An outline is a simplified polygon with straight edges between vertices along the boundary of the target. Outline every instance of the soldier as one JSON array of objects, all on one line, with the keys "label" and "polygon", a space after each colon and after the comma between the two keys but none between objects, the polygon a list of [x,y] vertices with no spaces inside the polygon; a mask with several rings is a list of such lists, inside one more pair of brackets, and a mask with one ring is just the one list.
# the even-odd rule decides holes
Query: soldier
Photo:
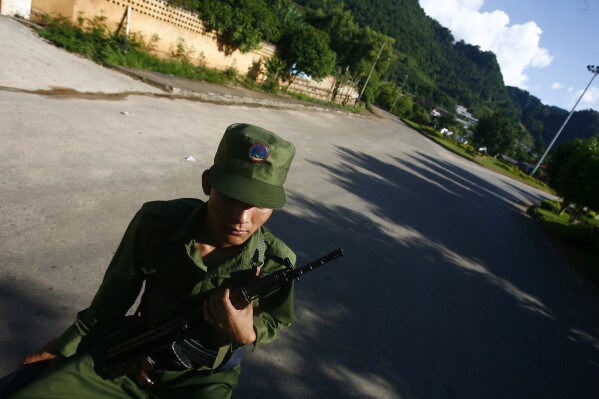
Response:
[{"label": "soldier", "polygon": [[[283,187],[295,150],[293,145],[270,131],[249,124],[235,124],[228,127],[220,143],[211,168],[202,173],[203,192],[209,196],[206,202],[194,199],[146,202],[132,220],[89,307],[78,314],[75,322],[61,335],[38,352],[28,355],[21,364],[25,367],[42,362],[55,363],[46,373],[14,394],[9,398],[79,398],[83,397],[108,398],[230,398],[238,380],[243,348],[273,341],[281,329],[293,323],[293,285],[280,288],[241,310],[236,309],[229,299],[229,287],[258,274],[266,275],[282,268],[283,259],[288,258],[295,264],[295,254],[263,226],[275,209],[283,207],[286,199]],[[196,317],[205,319],[208,335],[199,339],[217,354],[205,364],[194,363],[191,369],[182,371],[156,368],[149,375],[156,383],[148,390],[131,374],[110,379],[104,368],[108,349],[140,333],[165,323],[178,314],[184,308],[197,308]],[[140,304],[134,316],[125,316],[144,286]]]}]

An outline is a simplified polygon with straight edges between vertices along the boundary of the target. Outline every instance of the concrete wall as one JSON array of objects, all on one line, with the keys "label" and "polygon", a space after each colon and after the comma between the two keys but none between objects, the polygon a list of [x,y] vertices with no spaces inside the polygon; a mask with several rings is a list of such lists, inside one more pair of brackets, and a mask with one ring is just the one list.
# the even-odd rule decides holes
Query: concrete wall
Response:
[{"label": "concrete wall", "polygon": [[32,19],[36,19],[43,14],[54,16],[61,15],[76,23],[79,17],[91,20],[98,16],[105,18],[105,25],[112,31],[116,31],[120,28],[125,30],[127,19],[127,10],[129,6],[129,32],[139,35],[143,38],[145,42],[152,45],[153,51],[157,56],[164,58],[170,57],[177,52],[178,47],[183,48],[194,64],[223,70],[230,68],[236,69],[238,73],[245,75],[253,63],[263,58],[273,57],[276,49],[272,44],[263,43],[261,49],[247,53],[236,51],[229,54],[219,50],[215,34],[206,31],[203,23],[199,18],[197,14],[177,7],[170,6],[167,2],[159,0],[32,0]]},{"label": "concrete wall", "polygon": [[[251,66],[257,61],[270,59],[276,52],[276,46],[263,41],[261,49],[246,53],[235,51],[228,53],[220,49],[214,33],[208,32],[196,13],[172,6],[161,0],[26,0],[31,2],[31,20],[40,20],[45,14],[54,17],[63,16],[75,23],[81,18],[85,20],[93,20],[98,17],[104,18],[104,23],[110,30],[115,32],[120,29],[124,34],[126,29],[131,34],[139,35],[153,50],[156,55],[163,58],[170,58],[177,52],[178,47],[182,48],[194,64],[222,70],[232,68],[242,75],[247,74]],[[321,82],[299,78],[290,86],[289,90],[305,94],[312,97],[327,101],[331,100],[331,92],[334,85],[334,78],[330,77]],[[344,87],[340,91],[356,98],[358,92],[350,87]],[[336,100],[339,104],[347,101],[347,95],[339,96]]]},{"label": "concrete wall", "polygon": [[[332,75],[319,82],[299,76],[297,76],[289,87],[289,91],[301,93],[320,100],[332,102],[332,95],[336,80]],[[342,86],[338,91],[337,97],[335,98],[335,102],[341,104],[354,105],[355,100],[358,96],[358,91],[349,86]]]}]

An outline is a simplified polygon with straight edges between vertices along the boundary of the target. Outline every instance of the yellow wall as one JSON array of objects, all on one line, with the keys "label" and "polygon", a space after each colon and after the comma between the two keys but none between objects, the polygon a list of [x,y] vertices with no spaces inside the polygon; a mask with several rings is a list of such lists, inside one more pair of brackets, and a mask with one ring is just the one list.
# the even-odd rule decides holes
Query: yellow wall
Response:
[{"label": "yellow wall", "polygon": [[[246,74],[253,63],[258,61],[262,58],[270,58],[275,53],[275,47],[268,43],[263,43],[261,50],[245,53],[237,51],[227,54],[219,50],[215,34],[206,31],[204,25],[195,13],[179,8],[170,6],[165,1],[157,0],[32,0],[32,19],[39,18],[39,14],[46,14],[54,17],[61,15],[75,22],[81,17],[91,20],[98,16],[105,18],[105,24],[110,30],[115,31],[121,26],[124,33],[127,7],[130,7],[130,19],[129,32],[140,35],[146,43],[152,42],[153,52],[160,57],[167,58],[172,56],[177,50],[178,46],[184,48],[186,53],[195,64],[201,64],[211,68],[222,69],[234,68],[241,74]],[[157,42],[151,39],[158,38]]]},{"label": "yellow wall", "polygon": [[42,0],[32,0],[31,9],[31,20],[38,20],[40,16],[45,14],[54,17],[63,16],[71,20],[75,20],[74,16],[74,0],[54,0],[50,1]]},{"label": "yellow wall", "polygon": [[[40,20],[45,14],[54,17],[63,16],[76,23],[80,17],[90,21],[98,17],[105,18],[104,24],[112,31],[125,30],[127,7],[130,7],[129,28],[130,34],[140,35],[146,43],[150,45],[155,55],[165,58],[171,58],[179,46],[183,47],[191,62],[195,64],[223,70],[233,68],[240,74],[245,75],[254,62],[269,59],[277,52],[275,46],[263,41],[261,49],[246,53],[235,51],[229,54],[219,49],[215,34],[208,32],[197,14],[177,7],[172,7],[164,0],[32,0],[31,9],[31,20]],[[298,78],[291,86],[290,90],[306,94],[326,101],[330,100],[330,91],[334,84],[334,78],[330,77],[321,82]],[[356,89],[344,86],[343,93],[351,93],[350,97],[357,97]],[[336,102],[346,102],[348,96],[340,96]],[[153,38],[158,38],[156,42]]]}]

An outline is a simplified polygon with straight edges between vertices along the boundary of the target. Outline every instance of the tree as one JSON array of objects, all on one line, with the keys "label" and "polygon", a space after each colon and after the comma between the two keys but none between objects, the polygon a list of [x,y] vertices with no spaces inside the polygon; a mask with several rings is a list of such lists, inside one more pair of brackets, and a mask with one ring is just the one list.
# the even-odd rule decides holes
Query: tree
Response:
[{"label": "tree", "polygon": [[210,30],[217,31],[219,43],[227,53],[237,49],[245,52],[259,48],[262,41],[277,42],[281,37],[285,29],[289,26],[297,26],[297,19],[302,17],[290,0],[248,0],[241,2],[233,0],[204,0],[200,1],[184,0],[177,0],[178,3],[195,5],[202,19]]},{"label": "tree", "polygon": [[355,63],[352,70],[355,71],[356,76],[360,77],[360,87],[366,86],[364,93],[366,102],[369,103],[374,99],[374,93],[376,93],[382,77],[388,70],[390,65],[396,58],[393,48],[394,44],[394,39],[366,27],[363,31],[363,36],[360,43],[355,47]]},{"label": "tree", "polygon": [[393,114],[398,115],[403,118],[409,118],[412,116],[414,104],[411,96],[405,95],[401,95],[397,100],[393,109]]},{"label": "tree", "polygon": [[395,115],[407,118],[411,116],[413,107],[413,103],[411,97],[402,93],[400,89],[395,84],[389,83],[383,83],[379,85],[377,92],[375,104]]},{"label": "tree", "polygon": [[343,68],[348,68],[353,72],[355,64],[358,60],[357,47],[361,41],[363,29],[354,22],[350,11],[343,10],[343,6],[338,6],[326,13],[321,9],[315,11],[307,10],[306,15],[306,22],[318,29],[325,32],[329,35],[331,49],[336,53],[337,57],[338,65]]},{"label": "tree", "polygon": [[389,111],[394,104],[394,100],[400,95],[399,90],[395,84],[385,82],[379,85],[376,95],[376,99],[375,104]]},{"label": "tree", "polygon": [[297,29],[286,33],[279,44],[280,53],[280,57],[286,62],[289,73],[289,82],[291,83],[296,76],[302,72],[316,80],[320,80],[333,72],[336,60],[335,54],[329,47],[329,39],[327,34],[318,30],[310,25],[304,25],[301,29]]},{"label": "tree", "polygon": [[594,210],[599,210],[599,139],[594,137],[587,140],[579,139],[559,144],[551,156],[547,171],[549,178],[549,183],[564,200],[566,204],[575,203],[579,210],[586,206]]},{"label": "tree", "polygon": [[480,119],[475,129],[473,140],[478,146],[486,146],[488,153],[497,155],[497,154],[509,152],[515,143],[516,135],[515,131],[510,122],[506,117],[497,112],[484,116]]},{"label": "tree", "polygon": [[266,80],[262,86],[264,90],[271,91],[279,91],[279,79],[285,75],[285,71],[287,70],[285,62],[278,57],[274,56],[269,59],[265,62],[266,72]]}]

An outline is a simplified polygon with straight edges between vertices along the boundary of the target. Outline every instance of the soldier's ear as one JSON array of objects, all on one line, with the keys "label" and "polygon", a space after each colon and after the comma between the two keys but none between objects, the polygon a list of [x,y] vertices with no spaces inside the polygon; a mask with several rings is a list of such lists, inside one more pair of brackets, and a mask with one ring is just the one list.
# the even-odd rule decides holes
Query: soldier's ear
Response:
[{"label": "soldier's ear", "polygon": [[209,176],[210,170],[208,169],[202,173],[202,188],[205,195],[209,196],[212,188],[209,182]]}]

